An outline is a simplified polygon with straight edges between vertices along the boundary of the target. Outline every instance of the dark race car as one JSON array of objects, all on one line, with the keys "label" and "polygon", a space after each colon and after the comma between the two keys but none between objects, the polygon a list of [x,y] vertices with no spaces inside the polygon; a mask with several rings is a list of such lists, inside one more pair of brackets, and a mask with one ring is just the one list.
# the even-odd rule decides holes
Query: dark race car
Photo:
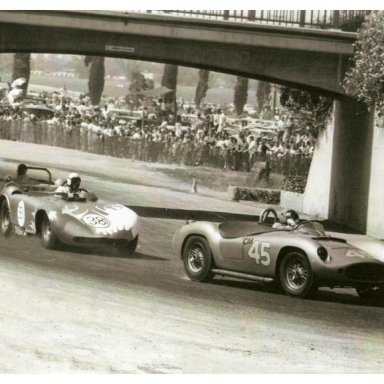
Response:
[{"label": "dark race car", "polygon": [[[362,298],[384,298],[384,262],[374,258],[357,248],[349,244],[345,240],[327,235],[319,222],[302,220],[288,229],[276,229],[271,224],[279,220],[276,211],[269,208],[260,215],[260,223],[232,221],[217,223],[198,221],[187,223],[174,234],[173,245],[175,253],[182,259],[187,276],[192,280],[206,281],[217,275],[268,282],[275,281],[287,295],[304,298],[314,295],[319,287],[353,287]],[[268,216],[273,214],[273,220]]]},{"label": "dark race car", "polygon": [[83,189],[80,190],[81,195],[70,196],[61,192],[57,192],[58,188],[52,180],[50,171],[45,168],[33,167],[26,168],[42,175],[19,182],[8,175],[0,192],[0,228],[2,235],[9,236],[13,234],[26,235],[40,234],[45,248],[54,249],[61,243],[84,247],[95,247],[112,246],[124,254],[130,255],[135,251],[138,241],[139,218],[135,212],[122,205],[97,199],[95,195]]}]

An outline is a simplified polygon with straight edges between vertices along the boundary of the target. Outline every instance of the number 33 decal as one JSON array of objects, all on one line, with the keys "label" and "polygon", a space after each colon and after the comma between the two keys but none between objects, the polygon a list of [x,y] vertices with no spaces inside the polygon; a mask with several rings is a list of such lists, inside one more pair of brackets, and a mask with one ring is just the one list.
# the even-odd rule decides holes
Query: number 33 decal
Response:
[{"label": "number 33 decal", "polygon": [[270,243],[269,243],[254,241],[251,246],[248,252],[248,254],[250,258],[254,258],[257,264],[261,264],[267,267],[270,263],[270,256],[268,252],[267,251],[270,247]]}]

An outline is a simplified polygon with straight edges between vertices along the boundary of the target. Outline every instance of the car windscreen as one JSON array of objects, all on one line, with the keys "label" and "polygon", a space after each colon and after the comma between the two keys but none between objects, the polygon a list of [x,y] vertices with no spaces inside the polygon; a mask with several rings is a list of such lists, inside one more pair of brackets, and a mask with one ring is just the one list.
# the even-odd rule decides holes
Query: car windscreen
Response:
[{"label": "car windscreen", "polygon": [[296,230],[294,231],[303,234],[314,236],[326,236],[323,225],[321,223],[313,221],[307,221],[309,222],[305,222],[298,226]]}]

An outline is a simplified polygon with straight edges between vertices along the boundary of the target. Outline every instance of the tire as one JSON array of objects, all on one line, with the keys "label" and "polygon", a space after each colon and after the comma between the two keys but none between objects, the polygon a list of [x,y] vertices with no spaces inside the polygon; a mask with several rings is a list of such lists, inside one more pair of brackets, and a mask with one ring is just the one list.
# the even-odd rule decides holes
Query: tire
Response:
[{"label": "tire", "polygon": [[303,298],[307,298],[312,297],[316,294],[318,287],[317,283],[309,262],[305,254],[300,251],[289,251],[283,258],[279,267],[279,278],[281,289],[287,294],[294,297]]},{"label": "tire", "polygon": [[376,286],[357,286],[355,289],[359,297],[363,300],[369,300],[380,301],[380,302],[384,300],[384,286],[380,285]]},{"label": "tire", "polygon": [[59,246],[59,241],[52,228],[51,222],[50,221],[47,215],[44,215],[41,225],[41,235],[43,246],[47,249],[55,249]]},{"label": "tire", "polygon": [[13,226],[10,219],[10,212],[8,204],[6,200],[4,199],[1,204],[0,211],[0,228],[1,234],[5,237],[9,237],[12,235],[13,231]]},{"label": "tire", "polygon": [[187,275],[191,280],[196,281],[205,282],[210,280],[214,277],[211,271],[213,262],[212,253],[209,245],[207,240],[202,237],[198,236],[191,236],[186,242],[184,247],[183,254],[183,258],[184,268]]},{"label": "tire", "polygon": [[133,240],[129,242],[127,242],[127,245],[123,246],[116,247],[116,249],[120,255],[128,257],[132,255],[135,251],[137,247],[138,243],[138,240],[139,236],[135,236],[137,237]]}]

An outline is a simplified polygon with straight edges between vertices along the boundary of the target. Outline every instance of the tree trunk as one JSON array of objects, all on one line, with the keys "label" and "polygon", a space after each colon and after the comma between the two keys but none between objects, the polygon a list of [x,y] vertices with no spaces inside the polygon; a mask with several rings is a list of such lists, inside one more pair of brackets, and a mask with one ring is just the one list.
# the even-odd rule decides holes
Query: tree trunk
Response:
[{"label": "tree trunk", "polygon": [[195,97],[195,103],[197,108],[199,108],[201,101],[205,98],[208,88],[209,71],[208,70],[200,69],[199,72],[199,76],[198,83],[196,88]]},{"label": "tree trunk", "polygon": [[162,80],[162,86],[164,86],[168,88],[173,90],[174,92],[170,93],[165,96],[164,100],[166,104],[172,103],[174,104],[174,108],[176,108],[176,96],[177,82],[178,67],[177,65],[165,64],[164,69]]},{"label": "tree trunk", "polygon": [[235,87],[234,96],[234,103],[237,115],[241,115],[242,112],[247,101],[248,91],[248,78],[246,78],[238,76],[237,78],[237,82]]},{"label": "tree trunk", "polygon": [[12,82],[17,79],[20,78],[24,78],[28,81],[22,86],[23,92],[23,94],[24,98],[27,92],[30,75],[30,60],[31,54],[29,53],[15,53],[13,57],[13,65],[12,78]]},{"label": "tree trunk", "polygon": [[260,81],[259,80],[257,88],[256,95],[258,110],[259,113],[263,110],[266,104],[268,104],[271,92],[271,84],[266,82]]},{"label": "tree trunk", "polygon": [[92,105],[97,105],[100,103],[104,87],[105,79],[105,74],[104,57],[94,56],[86,56],[84,61],[86,66],[90,65],[88,86],[89,94],[91,101]]}]

